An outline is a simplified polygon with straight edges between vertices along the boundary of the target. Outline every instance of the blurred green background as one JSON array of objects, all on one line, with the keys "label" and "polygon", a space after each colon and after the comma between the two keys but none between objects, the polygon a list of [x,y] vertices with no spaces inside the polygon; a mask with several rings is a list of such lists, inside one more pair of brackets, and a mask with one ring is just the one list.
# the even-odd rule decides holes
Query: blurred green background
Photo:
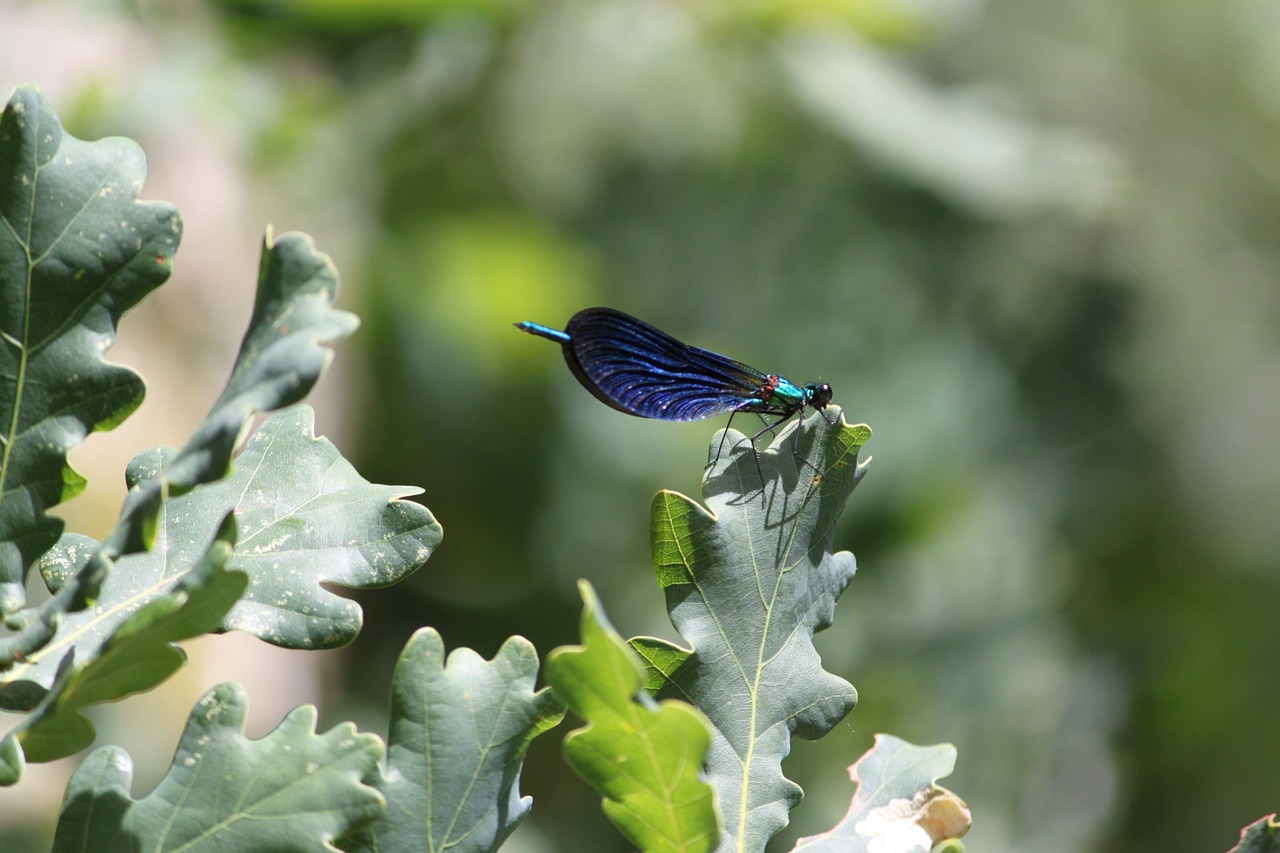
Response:
[{"label": "blurred green background", "polygon": [[[125,321],[113,359],[137,366],[152,386],[141,414],[75,457],[92,488],[66,508],[72,528],[101,535],[119,507],[123,461],[146,445],[181,442],[220,388],[248,314],[262,229],[305,230],[336,259],[345,286],[339,303],[364,317],[315,399],[319,425],[372,481],[417,485],[445,528],[444,545],[420,573],[398,589],[360,594],[367,627],[355,645],[336,654],[287,654],[216,637],[192,658],[229,657],[220,679],[275,665],[249,692],[268,729],[290,705],[314,700],[326,725],[350,718],[377,732],[397,650],[420,624],[490,656],[509,633],[528,636],[542,653],[576,637],[576,577],[589,577],[622,633],[672,635],[648,561],[648,502],[659,487],[695,493],[716,422],[682,425],[636,420],[602,406],[575,383],[555,348],[511,329],[517,319],[557,325],[585,305],[614,305],[690,341],[799,381],[830,381],[849,421],[871,424],[873,465],[842,519],[836,545],[855,551],[861,568],[819,644],[826,667],[856,684],[861,704],[825,742],[798,743],[784,767],[808,794],[774,851],[835,822],[852,792],[844,770],[881,730],[921,743],[955,742],[959,769],[946,782],[976,814],[968,848],[985,853],[1225,851],[1243,825],[1280,806],[1280,6],[1268,1],[962,0],[275,0],[271,2],[0,2],[0,90],[36,82],[76,136],[130,135],[145,147],[152,172],[143,196],[177,202],[187,226],[174,280]],[[535,744],[522,783],[535,809],[505,849],[513,851],[625,851],[591,794],[559,763],[559,731]],[[100,742],[125,742],[140,762],[137,796],[164,770],[176,738],[147,715],[179,724],[203,683],[164,706],[133,699],[99,714]],[[37,778],[0,794],[0,850],[46,850],[61,783]]]}]

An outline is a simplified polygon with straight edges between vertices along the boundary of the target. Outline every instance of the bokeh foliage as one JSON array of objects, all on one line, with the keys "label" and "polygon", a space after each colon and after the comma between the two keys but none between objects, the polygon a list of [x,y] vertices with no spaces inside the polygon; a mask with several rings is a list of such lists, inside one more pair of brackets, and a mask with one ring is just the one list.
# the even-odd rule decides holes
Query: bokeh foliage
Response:
[{"label": "bokeh foliage", "polygon": [[[452,535],[430,572],[396,595],[364,594],[365,631],[346,657],[352,695],[382,696],[399,646],[423,623],[489,657],[508,634],[524,633],[541,649],[574,641],[577,576],[589,576],[621,632],[670,635],[648,561],[646,507],[657,488],[695,489],[711,426],[645,423],[606,409],[577,387],[552,349],[509,328],[516,319],[557,324],[586,304],[616,305],[680,336],[798,381],[828,380],[849,417],[874,426],[875,475],[836,532],[836,546],[856,550],[861,571],[833,629],[818,639],[825,666],[858,684],[861,706],[820,748],[799,746],[786,771],[809,791],[788,837],[819,831],[849,792],[823,789],[880,729],[917,742],[952,741],[966,757],[950,782],[975,811],[972,848],[995,851],[1226,849],[1239,827],[1274,809],[1280,792],[1273,709],[1280,706],[1280,553],[1272,527],[1280,512],[1280,240],[1275,138],[1280,117],[1280,18],[1256,0],[1220,4],[858,1],[854,2],[349,2],[121,6],[115,14],[153,45],[129,71],[84,87],[78,136],[134,132],[138,116],[180,109],[235,128],[267,217],[348,247],[341,265],[365,322],[357,466],[371,481],[417,483]],[[594,795],[550,774],[559,759],[535,743],[524,779],[536,805],[522,832],[542,832],[553,849],[606,849],[614,837],[595,817]]]}]

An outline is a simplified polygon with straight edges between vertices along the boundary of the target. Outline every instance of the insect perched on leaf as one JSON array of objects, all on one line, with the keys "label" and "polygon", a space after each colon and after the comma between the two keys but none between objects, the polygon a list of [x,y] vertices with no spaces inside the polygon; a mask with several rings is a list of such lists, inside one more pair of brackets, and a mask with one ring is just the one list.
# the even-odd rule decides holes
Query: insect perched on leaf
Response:
[{"label": "insect perched on leaf", "polygon": [[635,317],[610,308],[587,308],[571,317],[563,332],[531,321],[514,323],[519,330],[560,343],[569,368],[584,387],[605,404],[634,416],[677,421],[697,420],[725,413],[750,412],[763,416],[774,415],[778,418],[752,437],[752,441],[810,407],[821,412],[831,402],[832,390],[828,383],[797,385],[776,374],[765,374],[745,364],[722,355],[683,343]]}]

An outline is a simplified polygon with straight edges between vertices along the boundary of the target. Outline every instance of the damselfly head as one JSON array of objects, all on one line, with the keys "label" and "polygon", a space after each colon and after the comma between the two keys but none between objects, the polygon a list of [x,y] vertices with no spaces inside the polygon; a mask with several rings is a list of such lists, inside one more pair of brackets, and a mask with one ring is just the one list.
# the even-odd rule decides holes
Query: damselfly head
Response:
[{"label": "damselfly head", "polygon": [[808,386],[810,392],[808,404],[817,409],[822,409],[831,402],[833,394],[831,385],[824,383]]}]

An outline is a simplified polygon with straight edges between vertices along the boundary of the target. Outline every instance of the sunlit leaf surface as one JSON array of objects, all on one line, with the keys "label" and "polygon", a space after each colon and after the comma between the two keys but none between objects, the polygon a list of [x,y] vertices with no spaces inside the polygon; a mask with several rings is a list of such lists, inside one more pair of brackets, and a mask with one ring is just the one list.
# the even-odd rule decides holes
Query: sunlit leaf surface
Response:
[{"label": "sunlit leaf surface", "polygon": [[847,681],[823,670],[811,638],[832,621],[836,599],[855,575],[853,554],[831,552],[835,522],[867,467],[856,456],[871,434],[869,427],[845,425],[837,407],[828,408],[836,424],[812,414],[798,432],[794,424],[757,456],[743,436],[733,431],[704,484],[706,509],[683,495],[664,491],[654,500],[652,534],[655,561],[673,623],[692,648],[688,651],[658,640],[642,639],[633,642],[650,663],[649,683],[659,696],[689,700],[710,719],[714,732],[706,770],[719,795],[726,833],[719,850],[759,850],[786,822],[802,791],[780,772],[793,735],[822,737],[853,708],[857,693]]}]

